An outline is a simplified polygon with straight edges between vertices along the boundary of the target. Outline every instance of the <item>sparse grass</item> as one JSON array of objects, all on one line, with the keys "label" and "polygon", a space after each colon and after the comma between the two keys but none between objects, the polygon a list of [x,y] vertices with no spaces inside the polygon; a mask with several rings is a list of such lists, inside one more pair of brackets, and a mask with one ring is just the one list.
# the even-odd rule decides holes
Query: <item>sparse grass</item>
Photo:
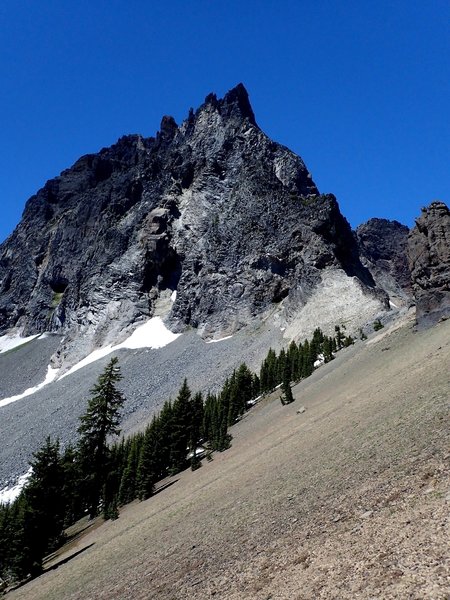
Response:
[{"label": "sparse grass", "polygon": [[51,305],[53,309],[57,307],[60,303],[63,297],[64,293],[65,292],[54,292]]}]

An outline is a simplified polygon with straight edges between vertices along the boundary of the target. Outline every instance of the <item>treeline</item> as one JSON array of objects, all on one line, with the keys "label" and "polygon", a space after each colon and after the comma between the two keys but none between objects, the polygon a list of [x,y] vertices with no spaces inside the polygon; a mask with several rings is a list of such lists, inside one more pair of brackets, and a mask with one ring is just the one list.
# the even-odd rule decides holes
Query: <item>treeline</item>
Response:
[{"label": "treeline", "polygon": [[64,530],[87,513],[92,518],[101,512],[105,518],[117,518],[119,507],[137,499],[143,500],[152,496],[157,482],[190,466],[194,470],[202,465],[199,457],[227,449],[231,443],[229,429],[260,396],[282,384],[282,404],[293,401],[290,383],[311,375],[316,361],[327,362],[333,358],[333,353],[354,340],[343,335],[337,325],[334,338],[326,336],[317,328],[312,338],[298,345],[293,341],[287,350],[282,349],[278,354],[271,348],[261,366],[259,377],[243,364],[227,379],[218,393],[193,393],[185,379],[175,400],[168,400],[144,431],[112,443],[112,438],[119,435],[120,411],[125,399],[116,386],[121,379],[117,357],[111,360],[93,388],[86,412],[80,419],[78,444],[61,449],[59,442],[47,438],[42,448],[33,455],[31,477],[19,496],[12,504],[0,505],[0,575],[4,581],[12,581],[39,574],[42,570],[42,559],[65,541]]},{"label": "treeline", "polygon": [[323,363],[333,360],[333,353],[354,343],[354,339],[350,336],[346,336],[342,331],[340,326],[335,325],[335,337],[327,336],[318,328],[314,331],[312,339],[298,344],[292,341],[287,350],[282,349],[278,355],[271,348],[262,364],[259,379],[260,393],[267,393],[285,381],[296,382],[312,374],[316,361]]}]

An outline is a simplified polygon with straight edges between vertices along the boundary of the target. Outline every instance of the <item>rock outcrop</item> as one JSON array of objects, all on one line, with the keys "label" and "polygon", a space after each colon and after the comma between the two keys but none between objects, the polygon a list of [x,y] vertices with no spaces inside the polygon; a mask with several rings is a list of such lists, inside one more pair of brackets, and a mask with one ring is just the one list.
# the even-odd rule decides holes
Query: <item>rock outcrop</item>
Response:
[{"label": "rock outcrop", "polygon": [[422,209],[422,214],[416,221],[416,225],[410,233],[408,244],[409,263],[411,272],[413,290],[416,301],[416,318],[418,327],[423,328],[433,325],[442,319],[450,317],[450,212],[447,206],[441,202],[432,202],[430,206]]},{"label": "rock outcrop", "polygon": [[395,305],[408,304],[412,298],[411,276],[408,261],[407,251],[409,228],[396,221],[373,218],[356,228],[356,233],[362,262],[369,270],[378,286],[386,291]]},{"label": "rock outcrop", "polygon": [[[170,322],[179,330],[192,325],[204,338],[230,334],[283,300],[291,313],[305,304],[326,269],[339,269],[357,280],[367,293],[377,296],[381,307],[386,298],[376,291],[372,275],[360,262],[357,243],[333,195],[320,195],[302,159],[284,147],[270,140],[258,127],[245,88],[240,84],[221,99],[210,93],[202,106],[178,126],[172,117],[164,117],[155,139],[130,134],[97,154],[81,157],[72,167],[50,181],[28,201],[22,219],[12,236],[0,246],[0,333],[16,327],[26,334],[48,331],[63,333],[66,341],[56,363],[75,360],[99,345],[119,341],[138,321],[170,309]],[[173,290],[178,291],[174,305],[169,302]]]}]

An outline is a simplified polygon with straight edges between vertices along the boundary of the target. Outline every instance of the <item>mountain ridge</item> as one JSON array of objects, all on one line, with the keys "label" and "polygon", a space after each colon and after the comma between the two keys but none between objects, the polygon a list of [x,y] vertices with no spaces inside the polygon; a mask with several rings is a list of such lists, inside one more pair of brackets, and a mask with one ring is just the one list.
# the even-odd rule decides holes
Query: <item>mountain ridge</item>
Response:
[{"label": "mountain ridge", "polygon": [[0,248],[0,333],[18,327],[24,335],[46,331],[60,332],[66,337],[62,350],[52,359],[55,366],[72,364],[96,348],[118,340],[143,319],[160,314],[167,295],[177,289],[176,303],[163,314],[178,332],[191,325],[205,338],[232,334],[285,299],[288,314],[305,304],[327,268],[343,269],[350,277],[356,276],[365,292],[387,307],[387,298],[376,288],[371,274],[361,263],[356,243],[333,195],[320,195],[302,159],[280,144],[271,141],[256,124],[246,90],[241,83],[220,99],[210,93],[196,112],[192,111],[179,127],[171,117],[163,117],[160,130],[153,139],[135,135],[121,137],[117,143],[94,154],[85,155],[51,181],[27,202],[22,221]]},{"label": "mountain ridge", "polygon": [[[269,347],[278,350],[293,340],[302,341],[318,327],[330,335],[337,324],[346,327],[347,334],[370,333],[375,319],[386,324],[413,303],[404,256],[406,227],[376,218],[353,233],[333,194],[320,194],[301,158],[268,138],[256,124],[246,90],[239,85],[222,99],[212,95],[179,126],[172,117],[164,116],[156,137],[124,136],[113,146],[83,157],[48,183],[28,201],[25,216],[11,237],[0,246],[0,335],[53,333],[45,342],[38,339],[6,356],[0,354],[0,400],[21,397],[26,390],[36,388],[32,394],[3,406],[2,430],[4,439],[1,481],[6,484],[25,471],[28,460],[48,433],[60,437],[63,445],[73,441],[77,421],[90,388],[107,359],[100,351],[115,347],[128,374],[123,429],[125,434],[141,426],[180,385],[183,376],[203,392],[223,381],[242,361],[257,370]],[[167,328],[183,335],[164,348],[152,349],[152,339],[144,347],[124,349],[120,344],[153,318],[163,319]],[[97,360],[72,373],[71,367],[97,355]],[[42,387],[50,370],[55,380]]]}]

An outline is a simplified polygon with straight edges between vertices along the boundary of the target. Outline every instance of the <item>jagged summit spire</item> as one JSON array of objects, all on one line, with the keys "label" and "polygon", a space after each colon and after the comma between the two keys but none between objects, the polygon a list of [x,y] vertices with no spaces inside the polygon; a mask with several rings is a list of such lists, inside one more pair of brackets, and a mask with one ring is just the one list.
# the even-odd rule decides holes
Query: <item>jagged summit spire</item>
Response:
[{"label": "jagged summit spire", "polygon": [[238,83],[235,87],[228,91],[222,99],[217,99],[216,94],[210,93],[205,99],[205,105],[211,105],[217,108],[224,116],[246,118],[254,125],[256,125],[255,116],[249,100],[249,96],[245,87],[242,83]]}]

